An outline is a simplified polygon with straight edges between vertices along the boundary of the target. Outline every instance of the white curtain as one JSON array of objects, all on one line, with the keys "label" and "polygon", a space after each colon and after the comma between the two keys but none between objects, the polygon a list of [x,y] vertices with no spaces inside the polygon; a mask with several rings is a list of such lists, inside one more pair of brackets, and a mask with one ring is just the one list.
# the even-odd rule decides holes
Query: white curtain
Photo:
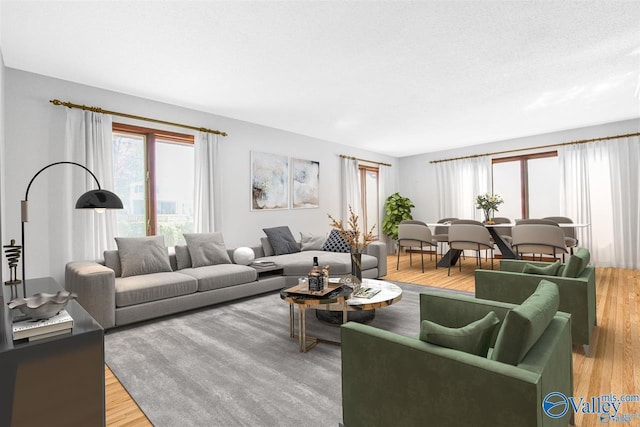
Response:
[{"label": "white curtain", "polygon": [[342,220],[346,222],[349,216],[349,207],[350,205],[354,213],[360,217],[362,209],[361,206],[361,194],[360,177],[357,160],[348,158],[341,158],[341,180],[342,184],[341,199],[341,210]]},{"label": "white curtain", "polygon": [[378,170],[378,186],[379,220],[376,231],[380,240],[386,243],[388,253],[394,253],[395,249],[391,237],[385,235],[382,231],[382,222],[386,215],[385,206],[385,202],[388,196],[398,191],[399,186],[396,177],[392,172],[390,166],[383,165],[379,165]]},{"label": "white curtain", "polygon": [[[51,258],[51,270],[58,279],[62,276],[65,263],[74,260],[92,260],[102,258],[104,250],[115,248],[116,219],[114,211],[108,210],[102,214],[91,210],[75,210],[75,203],[79,196],[88,191],[98,188],[94,178],[84,170],[74,165],[60,165],[55,168],[65,168],[62,173],[63,183],[60,188],[56,188],[55,197],[60,199],[50,204],[52,211],[60,214],[60,221],[52,225],[50,248]],[[112,116],[104,114],[74,109],[67,109],[66,116],[65,141],[64,158],[55,161],[71,161],[85,166],[96,176],[102,189],[114,191],[112,148]]]},{"label": "white curtain", "polygon": [[218,135],[207,132],[198,132],[195,143],[195,178],[194,219],[196,232],[206,232],[221,231],[222,217],[222,192],[221,171],[219,150],[220,150]]},{"label": "white curtain", "polygon": [[563,146],[558,149],[558,154],[561,171],[561,214],[571,218],[577,223],[591,224],[587,228],[576,228],[580,246],[590,249],[592,264],[599,266],[640,269],[640,200],[639,196],[640,178],[637,165],[640,161],[640,138],[636,136],[604,141]]},{"label": "white curtain", "polygon": [[438,190],[438,206],[439,218],[452,217],[463,219],[472,219],[483,220],[482,212],[475,208],[474,199],[479,194],[491,192],[491,159],[487,156],[477,157],[436,163],[436,186]]}]

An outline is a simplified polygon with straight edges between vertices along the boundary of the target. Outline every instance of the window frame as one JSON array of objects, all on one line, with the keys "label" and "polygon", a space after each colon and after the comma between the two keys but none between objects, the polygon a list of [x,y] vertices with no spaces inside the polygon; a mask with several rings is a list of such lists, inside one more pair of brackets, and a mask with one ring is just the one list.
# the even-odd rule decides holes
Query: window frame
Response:
[{"label": "window frame", "polygon": [[158,143],[166,142],[173,143],[194,145],[195,139],[194,135],[192,135],[169,131],[114,122],[112,125],[112,134],[119,134],[130,135],[138,137],[142,136],[145,144],[144,149],[145,156],[144,165],[145,169],[144,173],[145,197],[145,220],[146,224],[145,229],[147,236],[151,236],[156,235],[158,229],[156,204],[157,206],[156,191],[156,148]]},{"label": "window frame", "polygon": [[492,193],[494,192],[493,183],[494,182],[493,175],[493,165],[497,163],[518,162],[520,163],[520,176],[521,198],[521,210],[522,218],[525,219],[529,218],[529,195],[528,162],[530,160],[543,158],[556,157],[558,156],[557,150],[544,152],[496,158],[492,159],[491,181],[492,185]]},{"label": "window frame", "polygon": [[[380,204],[379,195],[379,187],[380,183],[379,176],[379,167],[368,165],[362,165],[358,164],[358,169],[360,177],[360,186],[362,213],[361,213],[363,228],[363,232],[365,233],[369,231],[371,227],[368,222],[367,213],[367,202],[366,179],[367,172],[375,172],[377,177],[376,182],[376,192],[375,196],[377,201],[376,205],[379,211]],[[381,226],[379,224],[375,224],[376,226],[373,233],[375,238],[379,239]]]}]

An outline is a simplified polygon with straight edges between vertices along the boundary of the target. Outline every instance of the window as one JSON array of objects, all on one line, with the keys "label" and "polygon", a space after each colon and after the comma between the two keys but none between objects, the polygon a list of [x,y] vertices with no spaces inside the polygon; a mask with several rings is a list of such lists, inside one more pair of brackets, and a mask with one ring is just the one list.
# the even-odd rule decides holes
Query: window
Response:
[{"label": "window", "polygon": [[364,230],[368,231],[375,225],[373,232],[373,234],[376,238],[379,236],[379,232],[381,225],[379,221],[378,179],[378,168],[360,165],[359,167],[361,187],[361,193],[363,210],[362,217]]},{"label": "window", "polygon": [[117,212],[117,236],[128,236],[163,235],[167,246],[185,243],[182,233],[193,232],[194,228],[193,208],[194,204],[194,136],[114,123],[113,128],[113,154],[115,189],[123,201],[124,209]]},{"label": "window", "polygon": [[540,218],[548,216],[557,216],[559,212],[559,185],[560,173],[556,151],[497,159],[493,159],[493,193],[498,194],[505,200],[504,204],[500,206],[497,216],[510,218],[512,220],[519,218]]}]

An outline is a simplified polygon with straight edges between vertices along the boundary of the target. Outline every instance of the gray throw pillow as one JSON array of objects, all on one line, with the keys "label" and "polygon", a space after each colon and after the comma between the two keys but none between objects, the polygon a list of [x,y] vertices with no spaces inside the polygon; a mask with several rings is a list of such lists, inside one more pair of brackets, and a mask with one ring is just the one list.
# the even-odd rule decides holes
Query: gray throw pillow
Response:
[{"label": "gray throw pillow", "polygon": [[177,245],[173,248],[175,249],[176,258],[177,270],[181,270],[187,268],[191,268],[192,264],[191,259],[187,245]]},{"label": "gray throw pillow", "polygon": [[530,274],[541,275],[554,276],[558,275],[558,272],[561,266],[560,259],[555,262],[549,264],[545,266],[540,266],[528,263],[525,264],[523,271],[523,273]]},{"label": "gray throw pillow", "polygon": [[555,315],[559,306],[559,292],[556,283],[542,279],[535,292],[521,304],[508,311],[497,337],[490,359],[517,366],[524,358],[528,352],[544,332]]},{"label": "gray throw pillow", "polygon": [[314,235],[310,233],[305,233],[301,232],[301,251],[318,250],[323,250],[323,246],[327,238],[323,235]]},{"label": "gray throw pillow", "polygon": [[486,357],[488,352],[493,334],[496,327],[500,322],[495,312],[491,311],[486,316],[463,327],[459,328],[449,328],[427,320],[422,320],[419,338],[424,341],[441,346],[484,357]]},{"label": "gray throw pillow", "polygon": [[273,256],[274,254],[273,248],[272,248],[268,238],[266,237],[261,237],[260,239],[264,254],[265,257]]},{"label": "gray throw pillow", "polygon": [[220,232],[212,233],[187,233],[183,234],[188,248],[192,266],[194,268],[219,264],[231,264],[231,260],[225,246],[222,233]]},{"label": "gray throw pillow", "polygon": [[263,230],[267,236],[274,253],[274,255],[279,255],[300,252],[300,248],[292,234],[288,226],[279,226],[281,227],[265,228]]},{"label": "gray throw pillow", "polygon": [[147,274],[172,271],[169,258],[168,249],[164,246],[164,236],[147,236],[149,237],[115,238],[119,254],[122,273],[122,277],[126,277]]},{"label": "gray throw pillow", "polygon": [[347,253],[351,252],[351,249],[336,229],[332,229],[330,233],[323,246],[323,250],[325,251],[343,253]]}]

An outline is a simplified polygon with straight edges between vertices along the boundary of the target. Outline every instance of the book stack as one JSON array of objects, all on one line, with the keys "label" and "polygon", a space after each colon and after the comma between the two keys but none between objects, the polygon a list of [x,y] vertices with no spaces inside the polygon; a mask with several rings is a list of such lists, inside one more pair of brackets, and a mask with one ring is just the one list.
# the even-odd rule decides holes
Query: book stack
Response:
[{"label": "book stack", "polygon": [[47,319],[37,319],[27,318],[14,321],[13,326],[13,341],[19,340],[28,339],[28,342],[60,335],[71,333],[73,326],[73,319],[66,310],[62,310],[56,315]]},{"label": "book stack", "polygon": [[252,264],[252,266],[257,267],[275,267],[276,265],[276,263],[272,261],[254,261]]}]

